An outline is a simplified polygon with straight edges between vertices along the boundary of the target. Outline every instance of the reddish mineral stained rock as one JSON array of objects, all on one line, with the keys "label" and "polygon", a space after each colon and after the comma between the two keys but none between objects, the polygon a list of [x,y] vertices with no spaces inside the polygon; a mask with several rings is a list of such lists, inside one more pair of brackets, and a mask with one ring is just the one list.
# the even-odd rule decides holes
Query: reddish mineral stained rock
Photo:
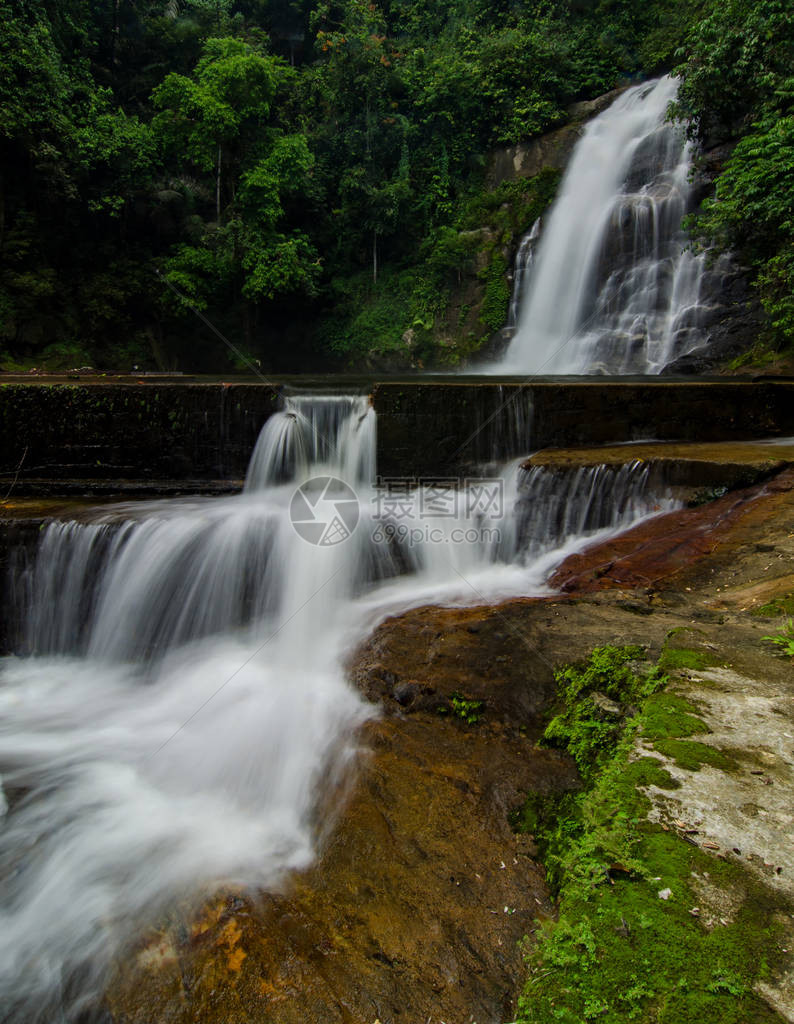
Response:
[{"label": "reddish mineral stained rock", "polygon": [[[530,839],[513,835],[507,817],[528,789],[546,793],[577,785],[572,762],[533,743],[553,695],[553,668],[604,643],[650,643],[658,649],[670,627],[687,621],[711,599],[715,573],[732,574],[731,564],[755,549],[766,522],[785,534],[794,520],[794,470],[787,470],[765,485],[730,494],[706,505],[662,516],[564,561],[552,579],[568,596],[507,602],[497,607],[416,609],[383,622],[351,658],[350,678],[386,712],[360,736],[364,752],[314,868],[287,882],[283,893],[255,897],[239,893],[218,894],[199,909],[174,908],[166,925],[127,954],[108,990],[107,1005],[116,1024],[176,1024],[225,1022],[311,1024],[511,1019],[512,1004],[524,977],[519,942],[553,911]],[[477,724],[466,724],[456,714],[453,697],[482,702]],[[690,583],[697,595],[684,599]]]}]

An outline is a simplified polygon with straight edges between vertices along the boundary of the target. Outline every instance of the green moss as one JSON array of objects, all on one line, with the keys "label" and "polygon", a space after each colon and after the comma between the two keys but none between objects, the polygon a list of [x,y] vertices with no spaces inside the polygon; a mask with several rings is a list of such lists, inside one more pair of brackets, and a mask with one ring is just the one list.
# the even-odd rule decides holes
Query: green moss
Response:
[{"label": "green moss", "polygon": [[736,768],[736,762],[717,749],[700,742],[672,738],[655,740],[654,747],[665,756],[674,760],[677,766],[692,771],[697,771],[704,763],[725,771]]},{"label": "green moss", "polygon": [[485,291],[480,313],[480,321],[491,331],[497,331],[506,323],[510,295],[510,289],[506,276],[508,267],[505,258],[501,253],[496,253],[483,276],[485,281]]},{"label": "green moss", "polygon": [[659,659],[659,667],[664,671],[671,671],[681,669],[700,670],[719,665],[719,660],[713,656],[703,651],[680,647],[665,647]]},{"label": "green moss", "polygon": [[[775,943],[782,930],[775,922],[776,899],[735,864],[718,861],[674,835],[645,822],[632,830],[632,854],[643,870],[629,872],[613,867],[600,877],[576,874],[577,862],[572,860],[561,894],[559,922],[544,925],[535,948],[529,955],[530,977],[519,1007],[518,1020],[525,1024],[596,1020],[614,1024],[631,1021],[702,1024],[703,1019],[740,1024],[781,1020],[752,990],[757,981],[767,977],[779,956]],[[625,800],[634,804],[633,779],[612,771],[586,800],[591,826],[578,842],[577,856],[589,856],[588,835],[604,831],[606,814],[621,816]],[[701,903],[692,883],[693,875],[708,875],[711,886],[737,894],[741,905],[736,921],[708,932],[689,909]],[[669,888],[672,896],[663,901],[657,893]]]},{"label": "green moss", "polygon": [[[587,661],[567,667],[556,674],[561,699],[558,712],[544,731],[544,743],[567,750],[573,756],[584,779],[588,778],[612,755],[624,731],[626,719],[631,717],[636,702],[664,685],[664,676],[656,670],[641,673],[637,666],[644,653],[644,648],[604,646],[595,649]],[[623,713],[616,716],[603,713],[596,704],[596,694],[601,694],[617,704]]]},{"label": "green moss", "polygon": [[761,369],[774,364],[781,356],[780,346],[766,338],[761,338],[753,344],[751,348],[728,361],[725,365],[725,369],[733,371],[745,368]]},{"label": "green moss", "polygon": [[710,731],[705,722],[693,713],[698,710],[692,703],[677,695],[665,692],[650,696],[643,707],[643,735],[649,739],[656,740],[672,737],[683,737]]},{"label": "green moss", "polygon": [[794,595],[790,593],[772,600],[752,611],[752,614],[761,617],[777,617],[785,615],[790,616],[794,616]]},{"label": "green moss", "polygon": [[[528,954],[529,975],[516,1018],[522,1024],[583,1024],[594,1019],[609,1024],[637,1021],[647,1024],[700,1024],[709,1020],[739,1024],[780,1022],[780,1018],[753,990],[781,962],[779,913],[781,899],[748,874],[741,864],[718,859],[647,819],[650,802],[643,789],[651,784],[670,789],[677,785],[654,757],[635,759],[633,742],[638,731],[654,737],[655,746],[694,771],[704,762],[724,770],[733,766],[727,757],[703,744],[679,738],[704,729],[691,704],[676,695],[658,692],[658,686],[645,693],[637,716],[624,722],[621,735],[606,761],[591,751],[600,767],[584,773],[581,791],[525,805],[520,823],[534,833],[544,857],[550,882],[559,895],[559,920],[543,923]],[[689,913],[702,902],[695,883],[698,875],[719,891],[728,891],[738,911],[733,922],[707,930],[702,914]],[[598,649],[589,662],[558,674],[563,701],[579,701],[573,683],[605,671],[605,649]],[[632,668],[632,659],[609,655],[618,672]],[[647,677],[629,687],[636,693],[648,690]],[[658,896],[669,888],[669,899]]]}]

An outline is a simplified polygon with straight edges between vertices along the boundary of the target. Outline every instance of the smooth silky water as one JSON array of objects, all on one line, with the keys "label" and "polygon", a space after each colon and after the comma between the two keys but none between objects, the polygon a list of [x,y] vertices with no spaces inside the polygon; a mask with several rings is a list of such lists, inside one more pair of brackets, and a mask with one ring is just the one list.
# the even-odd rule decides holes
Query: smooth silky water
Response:
[{"label": "smooth silky water", "polygon": [[668,106],[676,98],[677,80],[667,76],[626,90],[605,111],[588,123],[572,154],[556,200],[542,224],[534,224],[518,254],[508,327],[514,335],[502,359],[487,367],[475,367],[477,372],[548,374],[657,374],[677,359],[707,346],[709,305],[729,264],[726,257],[709,267],[705,254],[692,253],[682,221],[696,202],[692,178],[692,148],[681,125],[667,121]]},{"label": "smooth silky water", "polygon": [[[174,500],[103,507],[92,522],[53,522],[43,531],[36,556],[14,575],[14,597],[25,613],[17,654],[0,662],[0,812],[0,1002],[7,1022],[73,1021],[96,1006],[115,956],[178,901],[198,901],[220,886],[275,890],[292,870],[310,865],[332,820],[330,794],[341,792],[354,767],[359,728],[376,713],[346,682],[343,656],[386,614],[423,602],[474,603],[517,594],[544,594],[549,571],[569,552],[674,504],[671,495],[649,491],[647,468],[636,463],[617,470],[599,466],[566,474],[502,466],[500,499],[488,506],[474,483],[458,492],[450,515],[427,518],[428,490],[413,489],[396,505],[375,488],[376,417],[366,397],[294,394],[266,424],[253,454],[244,493],[230,498]],[[356,491],[361,519],[350,537],[337,544],[310,544],[296,533],[289,515],[297,485],[316,477],[338,478]]]}]

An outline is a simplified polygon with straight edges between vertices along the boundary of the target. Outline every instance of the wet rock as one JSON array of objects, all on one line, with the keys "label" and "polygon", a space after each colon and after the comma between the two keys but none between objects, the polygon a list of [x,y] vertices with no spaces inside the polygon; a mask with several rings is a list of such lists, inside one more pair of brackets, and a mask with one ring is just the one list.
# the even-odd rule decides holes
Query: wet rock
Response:
[{"label": "wet rock", "polygon": [[[643,523],[613,539],[566,559],[550,578],[550,584],[570,594],[591,592],[613,587],[643,589],[673,577],[712,551],[720,544],[740,548],[748,536],[753,538],[760,522],[773,513],[777,504],[786,505],[794,488],[794,469],[788,468],[768,483],[733,492],[699,507],[669,513]],[[611,567],[605,572],[600,570],[608,563]]]},{"label": "wet rock", "polygon": [[395,686],[393,695],[395,700],[403,707],[408,707],[413,703],[421,691],[420,687],[417,683],[407,682]]},{"label": "wet rock", "polygon": [[288,880],[282,893],[256,896],[232,892],[216,896],[198,909],[174,908],[166,924],[120,963],[106,1000],[116,1024],[194,1024],[245,1020],[253,1024],[348,1024],[352,1021],[511,1020],[525,970],[520,944],[538,913],[553,913],[541,868],[530,859],[531,846],[509,829],[506,808],[516,807],[528,787],[548,792],[576,785],[576,772],[568,760],[514,736],[497,739],[487,730],[463,732],[451,722],[432,716],[414,715],[371,723],[360,740],[368,749],[342,813],[326,837],[317,866]]},{"label": "wet rock", "polygon": [[[526,608],[536,602],[517,602],[499,610],[486,608],[469,609],[419,608],[387,620],[378,627],[351,659],[351,679],[369,700],[389,705],[389,698],[397,693],[387,682],[398,674],[422,691],[414,694],[412,709],[433,710],[448,704],[454,696],[485,703],[495,718],[526,724],[533,724],[549,704],[555,692],[553,672],[543,653],[543,629],[537,620],[527,621]],[[505,625],[513,626],[513,634],[505,630]]]},{"label": "wet rock", "polygon": [[595,691],[591,696],[594,706],[599,717],[605,718],[618,719],[623,716],[623,710],[621,705],[611,699],[601,692]]},{"label": "wet rock", "polygon": [[622,608],[627,611],[640,615],[649,615],[653,614],[653,608],[647,603],[627,599],[616,602],[618,607]]}]

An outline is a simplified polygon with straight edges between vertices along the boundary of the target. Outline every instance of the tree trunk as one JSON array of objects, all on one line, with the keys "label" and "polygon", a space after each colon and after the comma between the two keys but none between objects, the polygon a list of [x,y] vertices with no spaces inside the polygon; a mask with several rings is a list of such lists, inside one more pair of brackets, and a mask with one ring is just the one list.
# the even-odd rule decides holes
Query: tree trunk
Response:
[{"label": "tree trunk", "polygon": [[117,60],[117,56],[120,27],[120,0],[113,0],[113,13],[110,52],[110,61],[111,69]]},{"label": "tree trunk", "polygon": [[377,236],[377,229],[373,229],[373,284],[377,285],[378,265]]},{"label": "tree trunk", "polygon": [[222,149],[220,143],[218,147],[217,162],[216,187],[216,220],[218,225],[220,225],[221,219],[221,178],[222,156]]},{"label": "tree trunk", "polygon": [[146,324],[146,331],[155,364],[160,371],[167,371],[169,368],[169,361],[164,348],[162,326],[159,322]]},{"label": "tree trunk", "polygon": [[4,242],[5,228],[5,195],[4,180],[2,170],[0,170],[0,252],[2,252]]}]

